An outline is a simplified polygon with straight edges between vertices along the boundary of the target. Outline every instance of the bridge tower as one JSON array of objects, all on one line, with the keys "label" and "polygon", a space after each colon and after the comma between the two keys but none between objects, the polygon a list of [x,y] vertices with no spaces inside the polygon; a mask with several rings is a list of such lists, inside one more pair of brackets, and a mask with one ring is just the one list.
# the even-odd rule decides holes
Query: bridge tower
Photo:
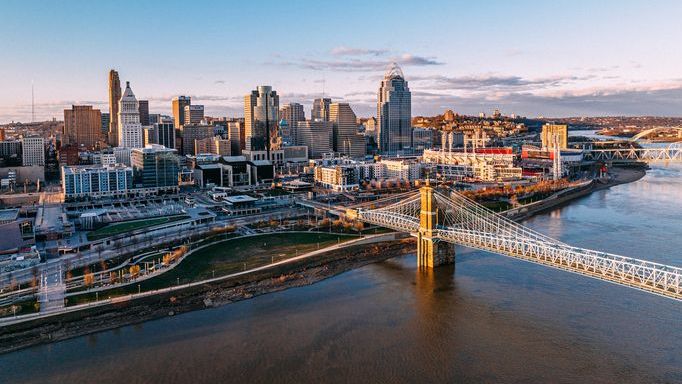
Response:
[{"label": "bridge tower", "polygon": [[420,219],[420,226],[417,235],[417,257],[418,267],[423,268],[433,268],[442,265],[449,264],[453,264],[455,256],[454,245],[445,242],[441,242],[436,237],[436,233],[438,221],[438,213],[437,204],[432,187],[427,179],[426,185],[420,189],[421,200]]}]

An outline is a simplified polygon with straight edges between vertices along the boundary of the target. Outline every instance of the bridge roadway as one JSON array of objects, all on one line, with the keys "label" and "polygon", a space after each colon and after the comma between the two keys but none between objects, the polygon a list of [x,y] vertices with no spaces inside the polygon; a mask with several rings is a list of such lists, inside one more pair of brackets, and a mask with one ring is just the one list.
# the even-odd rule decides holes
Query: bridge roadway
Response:
[{"label": "bridge roadway", "polygon": [[[449,196],[434,191],[435,200],[438,205],[439,223],[437,229],[431,231],[432,241],[457,244],[555,268],[641,290],[677,300],[682,301],[682,268],[675,267],[598,251],[574,247],[534,231],[493,212],[453,191]],[[416,236],[423,230],[420,219],[423,199],[409,198],[401,202],[378,209],[364,209],[352,210],[348,212],[349,217],[373,224],[412,234]]]}]

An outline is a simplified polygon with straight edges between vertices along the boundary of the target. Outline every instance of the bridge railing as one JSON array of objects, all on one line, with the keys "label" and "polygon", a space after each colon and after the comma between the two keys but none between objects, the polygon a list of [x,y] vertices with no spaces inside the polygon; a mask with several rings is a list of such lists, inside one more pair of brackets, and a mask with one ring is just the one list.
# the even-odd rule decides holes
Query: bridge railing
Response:
[{"label": "bridge railing", "polygon": [[555,243],[549,244],[532,239],[512,237],[491,233],[482,233],[461,229],[440,229],[437,236],[444,241],[460,244],[469,247],[493,252],[561,269],[599,279],[647,291],[682,301],[682,268],[674,267],[638,259],[574,247],[568,245]]}]

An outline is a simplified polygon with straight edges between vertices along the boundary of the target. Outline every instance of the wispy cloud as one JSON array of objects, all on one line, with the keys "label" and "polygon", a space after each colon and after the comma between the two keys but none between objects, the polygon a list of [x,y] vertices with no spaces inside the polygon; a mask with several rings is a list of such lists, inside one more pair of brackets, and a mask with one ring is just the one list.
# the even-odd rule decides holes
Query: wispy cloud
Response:
[{"label": "wispy cloud", "polygon": [[497,90],[516,91],[530,91],[561,86],[587,80],[593,79],[595,76],[588,75],[584,76],[568,75],[560,75],[536,78],[527,78],[515,75],[507,75],[486,74],[482,75],[474,75],[454,77],[450,77],[441,75],[419,76],[414,76],[408,79],[419,84],[420,87],[428,89],[435,89],[457,91],[473,91],[488,92]]},{"label": "wispy cloud", "polygon": [[445,64],[434,57],[421,56],[407,53],[405,54],[392,56],[374,55],[370,57],[366,55],[347,55],[336,58],[324,59],[313,59],[305,58],[289,60],[273,61],[265,63],[267,65],[272,65],[291,66],[309,70],[324,71],[355,72],[382,71],[391,63],[396,62],[403,66],[436,66]]},{"label": "wispy cloud", "polygon": [[342,46],[338,46],[331,49],[330,54],[337,56],[362,56],[364,55],[379,56],[387,54],[389,51],[385,49],[368,49],[353,47]]}]

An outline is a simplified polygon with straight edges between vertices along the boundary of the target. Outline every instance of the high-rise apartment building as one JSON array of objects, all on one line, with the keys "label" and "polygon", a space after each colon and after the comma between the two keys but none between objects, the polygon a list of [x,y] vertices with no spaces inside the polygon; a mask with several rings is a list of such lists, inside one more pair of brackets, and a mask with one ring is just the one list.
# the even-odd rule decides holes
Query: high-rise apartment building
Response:
[{"label": "high-rise apartment building", "polygon": [[72,105],[72,109],[64,109],[64,131],[63,144],[73,145],[77,147],[84,147],[87,149],[93,149],[102,138],[102,122],[100,110],[96,109],[89,105]]},{"label": "high-rise apartment building", "polygon": [[258,86],[256,90],[245,96],[244,101],[245,131],[245,150],[250,151],[266,151],[268,159],[270,151],[278,149],[281,143],[281,139],[279,135],[278,128],[279,96],[273,91],[271,86]]},{"label": "high-rise apartment building", "polygon": [[108,141],[110,145],[115,146],[119,144],[118,131],[119,102],[121,98],[121,87],[118,72],[112,69],[109,73],[109,86],[108,90],[109,98],[109,106],[110,124],[108,134]]},{"label": "high-rise apartment building", "polygon": [[35,166],[33,165],[44,166],[45,164],[45,140],[41,137],[25,137],[20,140],[21,141],[22,157],[22,165],[25,166]]},{"label": "high-rise apartment building", "polygon": [[328,121],[331,119],[329,118],[331,99],[329,98],[318,98],[314,100],[313,105],[311,113],[311,120],[319,120]]},{"label": "high-rise apartment building", "polygon": [[392,63],[385,75],[378,92],[377,111],[377,140],[379,151],[386,153],[394,153],[411,147],[411,95],[407,82],[404,78],[403,72],[397,64]]},{"label": "high-rise apartment building", "polygon": [[140,121],[138,101],[130,87],[130,82],[126,82],[126,88],[123,95],[120,100],[119,105],[119,110],[118,121],[119,125],[118,136],[119,139],[118,146],[125,148],[139,148],[144,146],[143,130]]},{"label": "high-rise apartment building", "polygon": [[542,126],[541,137],[542,147],[548,149],[554,149],[555,145],[555,141],[559,144],[559,149],[566,149],[568,142],[568,126],[564,124],[546,124]]},{"label": "high-rise apartment building", "polygon": [[365,138],[358,134],[357,127],[357,118],[354,112],[348,103],[331,103],[329,110],[329,118],[333,125],[333,148],[335,152],[348,156],[356,158],[365,156],[366,152]]},{"label": "high-rise apartment building", "polygon": [[200,124],[204,118],[204,105],[186,105],[184,113],[184,124]]},{"label": "high-rise apartment building", "polygon": [[114,196],[123,197],[133,186],[133,173],[132,168],[119,164],[105,166],[99,165],[77,166],[68,166],[62,167],[62,190],[67,200],[84,197],[97,198]]},{"label": "high-rise apartment building", "polygon": [[286,121],[288,128],[288,132],[284,132],[282,128],[282,140],[285,145],[298,145],[297,141],[296,143],[298,122],[305,121],[305,114],[303,105],[298,103],[290,103],[284,105],[280,110],[280,119]]},{"label": "high-rise apartment building", "polygon": [[333,151],[332,139],[333,129],[333,123],[328,121],[321,120],[311,121],[313,120],[299,122],[297,128],[298,136],[297,140],[300,145],[304,145],[308,147],[308,153],[310,158],[318,158]]},{"label": "high-rise apartment building", "polygon": [[151,125],[150,122],[149,105],[149,101],[147,100],[139,100],[138,102],[139,106],[138,111],[139,109],[140,121],[141,125],[143,126],[147,126]]},{"label": "high-rise apartment building", "polygon": [[172,99],[172,111],[175,128],[179,129],[183,125],[185,121],[185,107],[191,104],[191,97],[187,96],[179,96]]}]

